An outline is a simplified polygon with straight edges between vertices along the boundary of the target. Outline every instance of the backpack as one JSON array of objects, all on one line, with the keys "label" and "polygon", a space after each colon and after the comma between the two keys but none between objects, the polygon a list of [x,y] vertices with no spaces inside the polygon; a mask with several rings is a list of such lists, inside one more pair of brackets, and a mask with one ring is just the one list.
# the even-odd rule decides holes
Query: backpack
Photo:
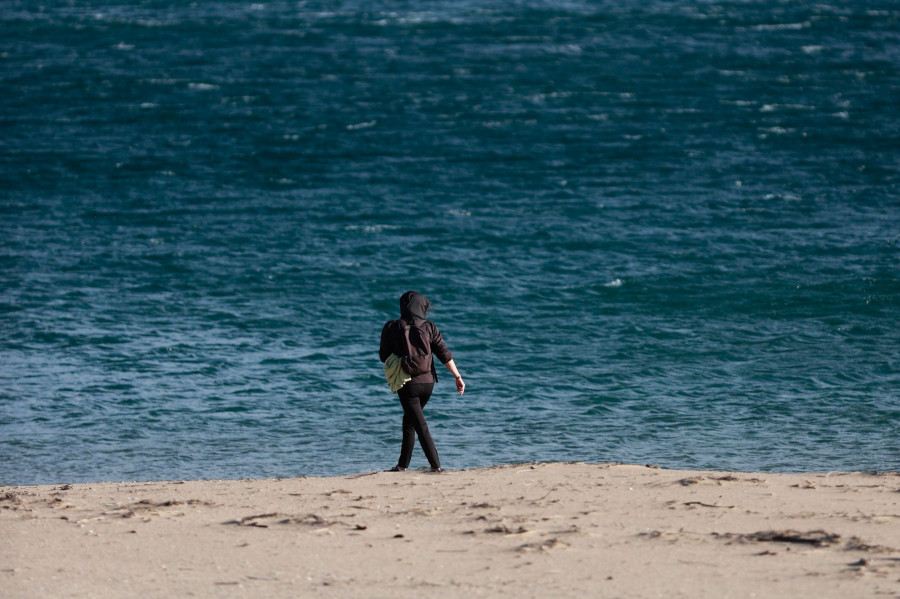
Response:
[{"label": "backpack", "polygon": [[432,355],[430,352],[426,354],[414,354],[414,348],[412,348],[409,337],[409,331],[412,326],[405,323],[406,322],[400,322],[404,329],[404,333],[406,342],[406,348],[405,355],[401,357],[401,367],[412,377],[432,372]]}]

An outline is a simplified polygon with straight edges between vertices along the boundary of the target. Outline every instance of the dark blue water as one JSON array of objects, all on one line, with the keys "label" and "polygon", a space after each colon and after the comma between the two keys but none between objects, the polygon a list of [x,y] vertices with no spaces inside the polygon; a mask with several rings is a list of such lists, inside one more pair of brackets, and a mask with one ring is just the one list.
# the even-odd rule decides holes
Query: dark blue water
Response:
[{"label": "dark blue water", "polygon": [[[379,332],[407,288],[424,292],[469,387],[461,399],[445,377],[426,411],[445,468],[540,460],[626,461],[672,467],[777,470],[900,470],[900,7],[888,0],[825,3],[776,1],[317,2],[11,1],[0,12],[0,484],[339,474],[392,466],[399,451],[400,407],[385,385],[377,352]],[[418,448],[412,466],[426,465]]]}]

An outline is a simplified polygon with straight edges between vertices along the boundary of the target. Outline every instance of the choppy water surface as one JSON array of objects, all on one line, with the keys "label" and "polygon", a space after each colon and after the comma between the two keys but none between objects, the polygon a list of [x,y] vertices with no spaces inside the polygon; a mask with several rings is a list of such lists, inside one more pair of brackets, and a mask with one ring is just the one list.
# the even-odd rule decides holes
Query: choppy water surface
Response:
[{"label": "choppy water surface", "polygon": [[454,468],[533,460],[627,461],[674,467],[764,470],[897,470],[900,466],[900,13],[894,2],[432,2],[33,2],[13,1],[0,10],[0,484],[129,479],[244,477],[338,474],[391,466],[399,451],[400,408],[384,383],[377,355],[378,334],[407,288],[425,293],[469,386],[461,399],[443,379],[426,411],[445,467]]}]

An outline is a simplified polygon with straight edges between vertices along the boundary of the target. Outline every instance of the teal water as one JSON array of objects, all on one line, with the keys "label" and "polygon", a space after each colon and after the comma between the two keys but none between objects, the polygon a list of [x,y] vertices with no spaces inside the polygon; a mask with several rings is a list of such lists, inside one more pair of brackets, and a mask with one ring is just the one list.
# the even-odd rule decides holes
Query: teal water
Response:
[{"label": "teal water", "polygon": [[[900,469],[900,13],[894,2],[671,1],[375,2],[29,2],[12,0],[0,6],[0,476],[0,484],[340,474],[392,466],[399,452],[400,409],[384,382],[376,352],[381,325],[397,315],[397,298],[409,288],[425,293],[469,387],[461,399],[444,378],[426,411],[445,468],[538,460],[651,462],[666,467],[779,471]],[[418,448],[412,466],[426,465]]]}]

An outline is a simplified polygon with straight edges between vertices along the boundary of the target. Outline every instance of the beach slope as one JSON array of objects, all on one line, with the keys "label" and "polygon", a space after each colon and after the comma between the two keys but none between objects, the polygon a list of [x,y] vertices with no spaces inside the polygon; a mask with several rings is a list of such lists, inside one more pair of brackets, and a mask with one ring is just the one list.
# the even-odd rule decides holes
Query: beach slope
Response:
[{"label": "beach slope", "polygon": [[825,473],[769,474],[669,470],[634,465],[555,463],[515,465],[432,474],[424,471],[294,479],[125,483],[0,487],[0,586],[7,597],[338,597],[342,598],[603,597],[810,597],[900,597],[900,477],[896,474]]}]

